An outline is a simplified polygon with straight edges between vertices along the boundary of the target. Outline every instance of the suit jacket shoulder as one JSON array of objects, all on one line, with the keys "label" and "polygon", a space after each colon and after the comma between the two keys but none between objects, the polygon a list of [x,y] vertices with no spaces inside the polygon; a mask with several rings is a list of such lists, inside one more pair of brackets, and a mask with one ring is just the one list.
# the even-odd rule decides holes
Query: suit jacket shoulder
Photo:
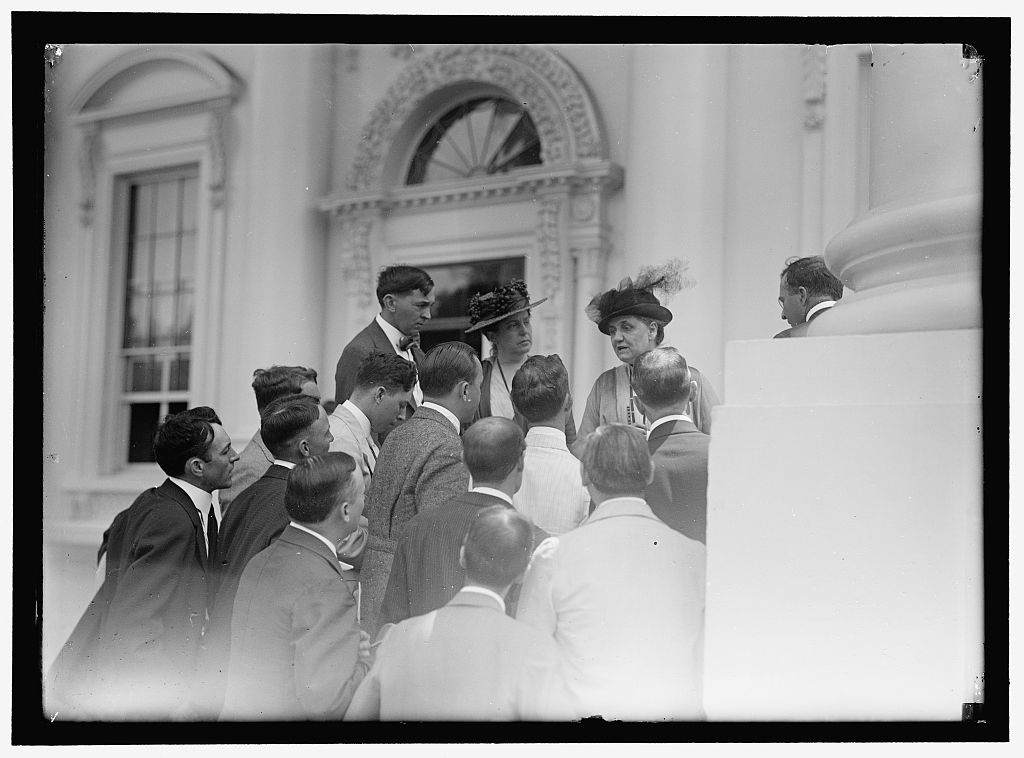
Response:
[{"label": "suit jacket shoulder", "polygon": [[383,330],[374,318],[371,322],[352,338],[343,350],[336,367],[335,380],[335,400],[339,405],[349,398],[354,387],[359,364],[366,355],[376,351],[388,352],[394,349]]}]

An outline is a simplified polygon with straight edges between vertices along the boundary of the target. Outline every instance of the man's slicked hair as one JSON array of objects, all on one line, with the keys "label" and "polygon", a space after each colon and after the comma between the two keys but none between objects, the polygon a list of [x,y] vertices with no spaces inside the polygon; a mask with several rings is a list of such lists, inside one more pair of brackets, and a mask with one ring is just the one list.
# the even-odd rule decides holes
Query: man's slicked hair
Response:
[{"label": "man's slicked hair", "polygon": [[652,350],[638,357],[634,363],[632,387],[643,404],[658,408],[663,408],[685,404],[690,394],[690,372],[684,357],[673,347],[665,347]]},{"label": "man's slicked hair", "polygon": [[511,420],[500,416],[493,416],[478,419],[462,434],[463,450],[463,460],[475,483],[484,482],[495,483],[503,481],[517,466],[525,449],[524,436],[518,424]]},{"label": "man's slicked hair", "polygon": [[418,289],[426,295],[433,289],[434,283],[430,276],[423,270],[412,266],[404,265],[396,265],[382,269],[378,275],[376,293],[379,304],[383,307],[384,303],[384,297],[389,294],[401,295]]},{"label": "man's slicked hair", "polygon": [[284,499],[285,510],[290,518],[296,522],[308,524],[319,524],[327,518],[335,504],[351,495],[355,486],[352,475],[356,468],[355,462],[350,455],[340,452],[330,452],[324,455],[307,458],[297,463],[288,475]]},{"label": "man's slicked hair", "polygon": [[603,493],[614,496],[642,496],[650,481],[653,465],[644,433],[640,429],[621,423],[611,423],[600,426],[582,441],[581,462],[589,480]]},{"label": "man's slicked hair", "polygon": [[529,357],[518,370],[512,380],[511,397],[514,406],[528,421],[536,423],[552,418],[563,408],[569,389],[567,371],[558,355],[538,356]]},{"label": "man's slicked hair", "polygon": [[471,383],[475,380],[479,367],[479,360],[473,348],[465,343],[452,341],[439,344],[428,351],[419,365],[419,378],[421,389],[425,396],[442,397],[450,393],[461,380]]},{"label": "man's slicked hair", "polygon": [[313,369],[300,366],[294,366],[275,365],[265,369],[256,369],[253,374],[252,386],[256,399],[258,411],[262,414],[268,404],[279,397],[300,393],[303,383],[317,381],[317,372]]},{"label": "man's slicked hair", "polygon": [[843,284],[836,276],[829,271],[822,255],[800,258],[790,258],[781,274],[782,281],[790,292],[794,292],[800,287],[805,287],[809,295],[813,297],[827,297],[833,300],[841,300],[843,293]]},{"label": "man's slicked hair", "polygon": [[481,509],[468,528],[463,544],[467,579],[485,586],[499,588],[511,584],[526,570],[533,547],[533,528],[531,522],[513,508],[497,505]]},{"label": "man's slicked hair", "polygon": [[281,457],[291,442],[318,419],[321,409],[319,402],[313,397],[301,393],[278,398],[270,403],[261,414],[261,437],[268,450],[277,457]]},{"label": "man's slicked hair", "polygon": [[207,452],[214,438],[214,432],[211,421],[203,417],[204,412],[195,413],[195,408],[166,416],[155,433],[153,447],[154,456],[161,469],[169,476],[181,478],[184,473],[185,465],[190,458],[197,457],[207,461]]},{"label": "man's slicked hair", "polygon": [[415,364],[394,353],[374,352],[366,356],[359,364],[354,385],[359,388],[373,388],[384,385],[389,394],[401,391],[408,392],[414,387],[417,377],[417,372]]}]

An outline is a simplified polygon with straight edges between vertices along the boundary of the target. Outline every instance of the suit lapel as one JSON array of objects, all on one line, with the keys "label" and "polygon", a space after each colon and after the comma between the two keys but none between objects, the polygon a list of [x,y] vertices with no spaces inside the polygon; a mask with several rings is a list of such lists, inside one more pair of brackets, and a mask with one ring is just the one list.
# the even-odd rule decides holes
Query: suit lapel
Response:
[{"label": "suit lapel", "polygon": [[205,536],[203,532],[202,520],[196,507],[189,496],[177,485],[168,479],[156,490],[164,496],[171,499],[181,507],[188,516],[194,527],[197,553],[204,569],[208,567],[209,560],[205,543]]}]

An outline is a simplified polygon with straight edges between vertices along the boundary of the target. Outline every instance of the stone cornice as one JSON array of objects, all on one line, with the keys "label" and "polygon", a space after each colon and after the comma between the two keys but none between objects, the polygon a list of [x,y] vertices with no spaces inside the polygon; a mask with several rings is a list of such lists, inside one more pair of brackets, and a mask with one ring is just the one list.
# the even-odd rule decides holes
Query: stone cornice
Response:
[{"label": "stone cornice", "polygon": [[514,173],[479,177],[455,182],[445,182],[423,185],[403,186],[387,192],[366,192],[332,193],[319,202],[319,210],[336,215],[371,211],[410,210],[460,204],[486,204],[512,197],[542,193],[547,190],[562,189],[567,192],[580,190],[613,191],[622,185],[623,169],[607,160],[581,162],[555,168],[543,166],[518,170]]}]

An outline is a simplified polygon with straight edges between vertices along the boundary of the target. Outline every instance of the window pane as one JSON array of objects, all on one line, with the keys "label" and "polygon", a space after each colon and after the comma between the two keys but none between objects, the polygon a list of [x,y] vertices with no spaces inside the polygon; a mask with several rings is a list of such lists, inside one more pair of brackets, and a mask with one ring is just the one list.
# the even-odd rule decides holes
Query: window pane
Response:
[{"label": "window pane", "polygon": [[177,231],[179,222],[179,183],[176,179],[171,181],[161,182],[157,185],[157,206],[155,232],[159,234]]},{"label": "window pane", "polygon": [[192,304],[193,298],[191,290],[182,290],[178,296],[178,302],[175,334],[173,340],[173,344],[180,346],[191,344],[191,333],[193,310]]},{"label": "window pane", "polygon": [[149,306],[152,298],[148,292],[131,293],[126,308],[126,314],[124,348],[144,347],[149,345]]},{"label": "window pane", "polygon": [[162,346],[172,344],[175,331],[175,308],[176,294],[159,294],[152,297],[152,312],[150,342],[150,346]]},{"label": "window pane", "polygon": [[190,362],[190,358],[188,354],[183,354],[171,360],[170,371],[169,390],[173,391],[188,390],[188,378]]},{"label": "window pane", "polygon": [[179,280],[185,286],[194,280],[195,273],[196,233],[186,233],[181,236],[180,243],[179,266]]},{"label": "window pane", "polygon": [[130,285],[138,290],[148,289],[151,273],[150,267],[151,249],[151,238],[135,236],[128,254],[128,280]]},{"label": "window pane", "polygon": [[141,184],[132,187],[131,200],[133,205],[132,220],[134,235],[147,235],[152,233],[152,208],[154,193],[154,184]]},{"label": "window pane", "polygon": [[154,462],[155,460],[152,449],[153,439],[157,426],[160,407],[159,403],[130,404],[129,439],[128,463]]},{"label": "window pane", "polygon": [[160,372],[161,366],[156,356],[135,356],[130,358],[129,357],[126,392],[160,391]]},{"label": "window pane", "polygon": [[155,251],[153,265],[153,275],[154,287],[157,292],[170,292],[176,288],[177,280],[177,239],[175,235],[156,237],[155,244]]},{"label": "window pane", "polygon": [[197,177],[190,177],[183,180],[182,213],[182,222],[181,227],[183,231],[194,231],[197,227],[196,217],[198,205],[197,197],[198,185],[198,181]]}]

